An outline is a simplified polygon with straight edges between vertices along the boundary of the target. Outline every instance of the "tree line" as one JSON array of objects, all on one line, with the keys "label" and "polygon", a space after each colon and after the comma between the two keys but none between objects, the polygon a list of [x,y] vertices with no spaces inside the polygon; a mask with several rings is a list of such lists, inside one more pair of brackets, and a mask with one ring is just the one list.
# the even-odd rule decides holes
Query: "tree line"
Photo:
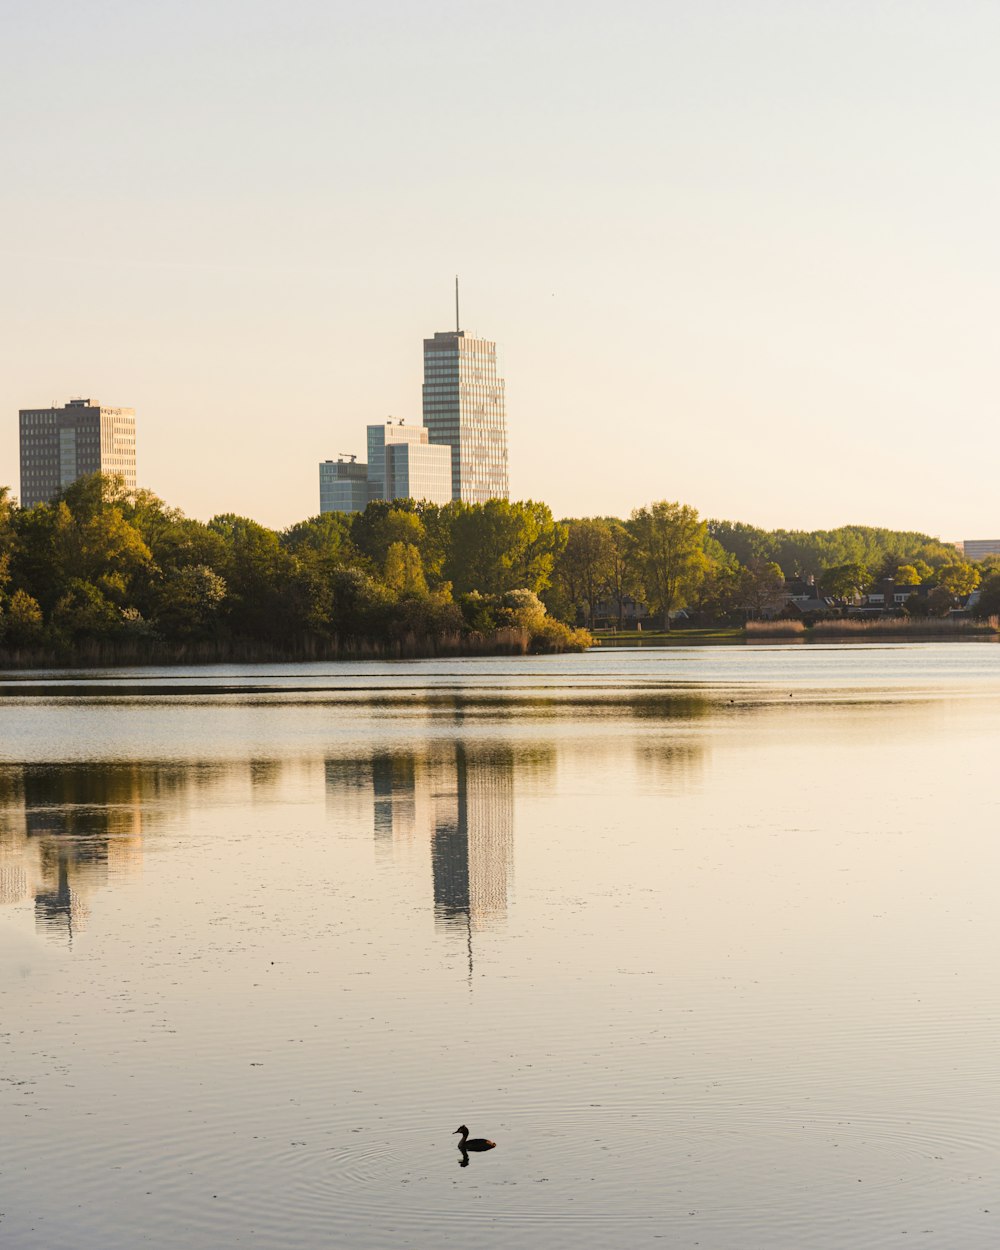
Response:
[{"label": "tree line", "polygon": [[995,615],[1000,597],[1000,560],[992,558],[974,567],[953,547],[925,534],[857,525],[817,531],[765,530],[742,523],[700,518],[696,510],[685,504],[660,501],[633,511],[628,519],[600,517],[568,520],[566,545],[557,559],[546,603],[557,616],[591,626],[611,622],[622,626],[628,601],[642,605],[668,630],[673,615],[683,608],[690,623],[701,625],[735,625],[781,610],[788,598],[786,580],[812,580],[818,597],[851,600],[884,579],[931,590],[913,600],[911,611],[943,614],[982,582],[983,610]]},{"label": "tree line", "polygon": [[277,532],[241,515],[221,514],[204,523],[188,517],[147,490],[128,491],[119,477],[96,475],[73,482],[51,503],[20,509],[7,488],[0,488],[0,648],[69,656],[84,643],[126,641],[171,644],[214,643],[221,655],[229,643],[258,644],[261,655],[324,654],[324,646],[348,638],[395,643],[450,637],[480,640],[515,630],[533,650],[582,648],[597,621],[622,621],[629,601],[641,604],[667,627],[681,607],[696,624],[739,623],[772,610],[782,600],[785,577],[812,576],[828,594],[856,592],[881,575],[940,587],[938,607],[984,577],[983,602],[997,604],[1000,580],[995,567],[967,565],[955,549],[925,535],[864,527],[812,532],[759,530],[739,523],[703,519],[688,505],[660,500],[626,517],[555,520],[548,505],[532,501],[436,505],[405,500],[372,503],[359,514],[322,513]]},{"label": "tree line", "polygon": [[373,504],[355,516],[324,513],[277,532],[246,517],[223,513],[204,523],[186,516],[148,490],[128,491],[119,477],[98,474],[75,481],[50,503],[19,509],[7,488],[0,488],[0,648],[70,654],[83,643],[124,641],[179,644],[208,643],[257,644],[259,655],[326,654],[324,644],[346,639],[420,643],[445,637],[486,639],[504,632],[520,634],[534,650],[584,648],[590,638],[548,614],[539,596],[548,586],[567,533],[543,503],[495,501],[482,505],[451,504],[445,507],[403,501]]}]

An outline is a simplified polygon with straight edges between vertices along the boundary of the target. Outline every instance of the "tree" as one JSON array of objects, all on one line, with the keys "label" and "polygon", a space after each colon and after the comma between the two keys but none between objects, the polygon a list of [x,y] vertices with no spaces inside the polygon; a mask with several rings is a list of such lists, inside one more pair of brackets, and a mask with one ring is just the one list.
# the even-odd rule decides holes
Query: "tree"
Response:
[{"label": "tree", "polygon": [[559,555],[554,569],[553,580],[558,583],[575,612],[583,616],[589,626],[593,628],[595,607],[609,592],[614,554],[614,548],[610,525],[603,519],[585,519],[565,522],[568,533],[566,545]]},{"label": "tree", "polygon": [[978,586],[980,582],[980,573],[971,563],[961,562],[943,567],[939,572],[937,580],[938,586],[943,588],[954,597],[963,597],[972,593]]},{"label": "tree", "polygon": [[159,588],[156,619],[166,636],[182,639],[205,637],[214,631],[219,611],[226,594],[226,584],[223,578],[205,565],[189,565],[170,571]]},{"label": "tree", "polygon": [[502,594],[508,590],[525,587],[539,594],[549,585],[556,558],[566,543],[566,527],[555,522],[547,505],[532,501],[516,502],[494,499],[482,504],[452,504],[451,541],[444,572],[460,595],[474,589],[486,594]]},{"label": "tree", "polygon": [[289,583],[296,569],[295,558],[281,547],[277,533],[247,518],[226,514],[212,518],[208,526],[223,539],[225,553],[221,571],[229,590],[224,605],[229,622],[234,630],[261,638],[281,637],[287,632],[289,621]]},{"label": "tree", "polygon": [[780,609],[787,600],[784,575],[779,565],[760,556],[753,556],[738,575],[738,601],[749,619],[758,619]]},{"label": "tree", "polygon": [[116,606],[95,583],[79,578],[71,580],[53,609],[51,623],[59,635],[71,640],[108,638],[121,631],[123,618]]},{"label": "tree", "polygon": [[732,616],[740,602],[741,575],[744,571],[736,557],[708,534],[704,541],[705,563],[705,575],[689,594],[688,607],[691,615],[701,624],[714,623]]},{"label": "tree", "polygon": [[988,572],[982,583],[980,595],[975,610],[976,617],[987,618],[994,616],[1000,616],[1000,568],[994,568]]},{"label": "tree", "polygon": [[624,626],[624,603],[627,598],[634,598],[640,591],[640,582],[635,559],[635,545],[631,535],[626,527],[620,520],[612,519],[607,522],[610,542],[610,549],[608,563],[608,590],[616,606],[619,630]]},{"label": "tree", "polygon": [[836,598],[852,599],[861,596],[873,581],[867,565],[855,562],[840,565],[824,570],[819,579],[819,586],[824,595]]},{"label": "tree", "polygon": [[649,507],[635,510],[630,517],[629,530],[634,540],[637,561],[647,601],[663,613],[664,629],[670,630],[670,614],[684,606],[689,595],[704,575],[706,561],[703,546],[707,528],[706,523],[699,520],[697,511],[690,506],[660,500]]},{"label": "tree", "polygon": [[378,500],[370,503],[363,512],[354,515],[351,522],[351,539],[358,552],[367,557],[373,570],[380,571],[384,568],[389,549],[395,543],[415,546],[419,551],[426,537],[424,523],[411,500],[390,501]]},{"label": "tree", "polygon": [[903,586],[913,586],[920,585],[922,579],[920,574],[914,565],[904,564],[897,567],[895,571],[895,584]]},{"label": "tree", "polygon": [[148,543],[157,567],[165,574],[171,570],[202,564],[218,572],[224,567],[227,558],[226,541],[222,533],[206,524],[178,513],[170,516],[169,523],[158,527],[155,536]]},{"label": "tree", "polygon": [[908,597],[905,604],[906,615],[923,617],[930,616],[946,616],[953,606],[954,598],[950,591],[941,586],[933,586],[926,595],[920,594],[913,594]]},{"label": "tree", "polygon": [[38,602],[22,589],[17,589],[6,607],[4,637],[7,644],[15,647],[32,645],[40,641],[43,628],[43,614]]},{"label": "tree", "polygon": [[735,556],[739,563],[745,566],[753,557],[766,556],[773,558],[771,554],[773,544],[767,532],[745,523],[712,519],[706,522],[708,536],[716,541],[726,551]]},{"label": "tree", "polygon": [[280,541],[284,548],[301,558],[310,554],[333,566],[344,564],[350,548],[351,523],[346,515],[334,512],[326,512],[295,524],[281,534]]},{"label": "tree", "polygon": [[546,616],[546,608],[534,592],[522,588],[506,592],[501,599],[501,609],[510,614],[510,623],[516,627],[525,629],[530,633],[538,632],[543,626]]},{"label": "tree", "polygon": [[395,541],[389,548],[385,561],[384,580],[387,587],[398,595],[425,596],[428,590],[419,551],[415,545]]},{"label": "tree", "polygon": [[9,580],[15,537],[14,522],[14,504],[8,487],[0,487],[0,593],[2,593]]}]

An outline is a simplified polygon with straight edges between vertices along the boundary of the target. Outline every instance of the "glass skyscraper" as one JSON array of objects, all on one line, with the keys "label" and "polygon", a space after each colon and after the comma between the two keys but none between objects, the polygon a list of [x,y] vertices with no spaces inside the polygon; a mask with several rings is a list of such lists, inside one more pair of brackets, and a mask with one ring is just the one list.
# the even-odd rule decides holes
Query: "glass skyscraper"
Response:
[{"label": "glass skyscraper", "polygon": [[509,498],[504,382],[497,372],[496,343],[467,336],[462,330],[437,333],[424,341],[423,425],[428,429],[430,443],[452,447],[452,499],[479,504],[493,498]]}]

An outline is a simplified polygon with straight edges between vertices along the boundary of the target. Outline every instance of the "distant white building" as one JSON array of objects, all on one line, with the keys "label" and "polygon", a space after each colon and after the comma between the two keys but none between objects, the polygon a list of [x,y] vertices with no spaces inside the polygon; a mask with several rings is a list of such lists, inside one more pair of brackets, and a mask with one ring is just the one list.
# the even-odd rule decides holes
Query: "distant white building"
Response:
[{"label": "distant white building", "polygon": [[407,498],[443,505],[452,500],[452,454],[449,446],[430,444],[429,432],[424,426],[407,426],[403,420],[390,420],[380,425],[368,425],[367,433],[369,498],[389,500]]},{"label": "distant white building", "polygon": [[370,501],[410,498],[442,505],[452,501],[452,452],[448,446],[431,445],[426,427],[408,425],[402,420],[390,420],[384,423],[367,427],[368,462],[362,464],[353,456],[320,462],[320,512],[353,513],[363,511]]},{"label": "distant white building", "polygon": [[1000,555],[1000,539],[986,540],[964,540],[961,547],[966,560],[971,561],[979,561],[990,555]]}]

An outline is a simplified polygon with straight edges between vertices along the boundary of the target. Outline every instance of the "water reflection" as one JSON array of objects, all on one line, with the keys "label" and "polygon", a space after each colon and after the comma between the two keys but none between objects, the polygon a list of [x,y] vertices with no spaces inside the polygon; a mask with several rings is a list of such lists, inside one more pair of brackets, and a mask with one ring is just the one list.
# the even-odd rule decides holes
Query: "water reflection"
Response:
[{"label": "water reflection", "polygon": [[37,928],[64,935],[70,941],[87,919],[90,896],[112,876],[129,877],[141,865],[143,830],[142,802],[143,770],[138,764],[100,765],[65,764],[0,770],[0,801],[3,819],[0,825],[0,903],[14,904],[33,896]]},{"label": "water reflection", "polygon": [[514,806],[514,751],[502,745],[479,753],[460,743],[455,743],[452,758],[440,761],[435,778],[432,859],[435,918],[443,928],[457,924],[479,929],[506,917],[509,884],[512,874]]},{"label": "water reflection", "polygon": [[141,868],[145,836],[156,823],[185,802],[195,801],[233,777],[246,775],[253,789],[276,785],[281,766],[254,762],[188,765],[114,761],[97,763],[72,762],[0,766],[0,905],[19,905],[33,900],[36,930],[71,944],[75,934],[85,927],[95,893],[110,884],[132,878]]},{"label": "water reflection", "polygon": [[[463,936],[472,959],[472,935],[505,922],[512,887],[516,784],[544,788],[552,782],[557,758],[602,766],[609,758],[636,758],[641,773],[654,774],[659,787],[667,775],[685,785],[704,748],[704,738],[693,739],[684,724],[704,715],[709,702],[700,696],[625,692],[596,702],[591,696],[521,698],[514,708],[489,694],[407,700],[407,711],[419,728],[398,742],[382,734],[364,753],[327,756],[308,750],[284,757],[253,753],[244,759],[36,763],[0,765],[0,905],[33,905],[37,931],[68,941],[84,926],[96,891],[135,874],[142,861],[144,840],[159,823],[212,802],[278,804],[288,802],[293,784],[297,802],[307,799],[321,761],[327,810],[340,829],[372,835],[379,860],[411,856],[428,891],[437,930]],[[617,716],[642,722],[642,731],[621,736],[612,724]],[[538,721],[563,721],[546,727],[543,739]]]},{"label": "water reflection", "polygon": [[354,813],[366,788],[372,800],[372,829],[379,854],[389,854],[401,842],[423,841],[431,846],[431,869],[435,922],[440,929],[480,930],[505,918],[513,859],[514,802],[514,770],[522,765],[536,775],[554,768],[555,748],[535,745],[522,751],[503,743],[478,744],[457,740],[393,752],[377,752],[363,759],[332,759],[324,762],[329,805]]}]

